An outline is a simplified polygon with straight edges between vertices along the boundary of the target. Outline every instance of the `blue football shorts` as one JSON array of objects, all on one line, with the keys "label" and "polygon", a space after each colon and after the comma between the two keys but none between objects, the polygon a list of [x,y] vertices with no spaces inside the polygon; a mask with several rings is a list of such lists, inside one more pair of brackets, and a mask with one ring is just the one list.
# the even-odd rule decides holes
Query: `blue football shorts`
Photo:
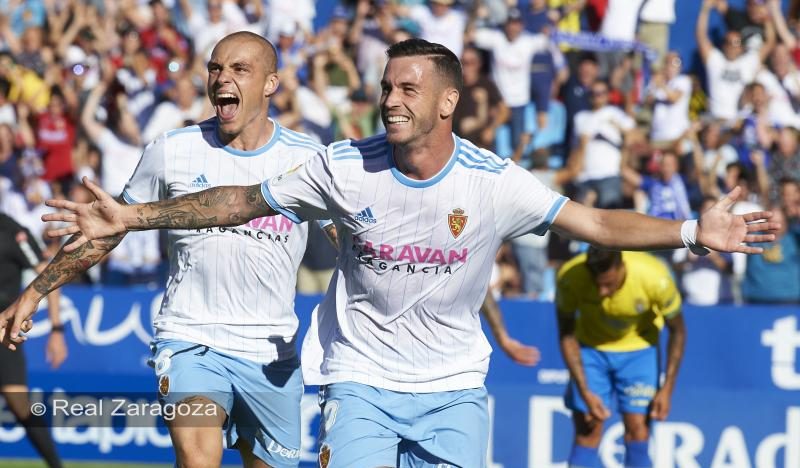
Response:
[{"label": "blue football shorts", "polygon": [[[658,389],[658,380],[660,371],[657,347],[653,346],[641,350],[626,352],[616,352],[600,351],[594,348],[582,346],[580,351],[583,368],[589,389],[601,398],[607,408],[613,409],[612,398],[616,397],[616,408],[623,413],[635,413],[646,414],[653,397]],[[572,380],[567,387],[565,398],[565,405],[572,410],[588,413],[588,408]]]},{"label": "blue football shorts", "polygon": [[417,468],[485,468],[489,432],[488,395],[485,388],[429,393],[411,393],[395,392],[357,383],[343,382],[320,387],[320,402],[323,416],[320,431],[319,468],[369,468],[380,467]]},{"label": "blue football shorts", "polygon": [[294,468],[298,466],[300,453],[300,403],[303,392],[303,385],[299,359],[295,357],[267,364],[263,364],[222,353],[207,346],[178,340],[157,340],[151,345],[160,403],[175,405],[191,396],[203,396],[220,406],[228,415],[223,428],[227,447],[232,449],[240,437],[252,447],[254,455],[274,468]]}]

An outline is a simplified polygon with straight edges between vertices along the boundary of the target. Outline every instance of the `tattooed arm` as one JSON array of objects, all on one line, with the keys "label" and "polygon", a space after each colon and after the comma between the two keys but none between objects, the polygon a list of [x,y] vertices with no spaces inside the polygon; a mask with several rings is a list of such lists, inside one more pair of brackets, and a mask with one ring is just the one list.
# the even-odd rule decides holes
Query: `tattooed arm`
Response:
[{"label": "tattooed arm", "polygon": [[276,215],[263,198],[260,185],[217,187],[171,199],[155,202],[131,205],[121,205],[99,187],[88,180],[84,180],[84,184],[97,197],[94,202],[87,204],[76,203],[65,200],[48,200],[47,205],[70,211],[45,215],[41,218],[46,221],[64,221],[72,224],[65,228],[48,231],[48,235],[59,236],[78,234],[65,248],[65,252],[71,252],[91,240],[99,239],[123,233],[130,230],[169,229],[186,229],[219,226],[236,226],[258,217]]},{"label": "tattooed arm", "polygon": [[238,226],[252,219],[276,214],[262,197],[260,184],[245,187],[237,186],[218,187],[160,202],[133,205],[127,206],[128,210],[123,215],[123,222],[127,230],[139,230],[173,228],[196,228],[220,226]]},{"label": "tattooed arm", "polygon": [[[100,261],[121,242],[126,233],[106,237],[87,242],[71,252],[67,252],[66,248],[62,248],[53,259],[26,288],[13,304],[0,314],[0,340],[11,349],[15,348],[14,343],[21,342],[17,337],[22,323],[30,318],[36,311],[39,303],[43,298],[81,274]],[[76,234],[71,241],[80,235]],[[11,336],[7,336],[9,331]]]}]

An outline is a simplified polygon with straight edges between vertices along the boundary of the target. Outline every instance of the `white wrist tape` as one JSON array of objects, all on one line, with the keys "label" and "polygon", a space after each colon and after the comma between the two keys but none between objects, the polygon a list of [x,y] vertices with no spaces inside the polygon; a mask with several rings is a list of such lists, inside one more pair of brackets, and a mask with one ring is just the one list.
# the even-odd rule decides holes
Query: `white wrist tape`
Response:
[{"label": "white wrist tape", "polygon": [[681,227],[681,238],[684,244],[690,251],[696,255],[702,256],[706,255],[710,252],[707,248],[697,245],[696,240],[696,234],[698,221],[693,219],[684,221]]}]

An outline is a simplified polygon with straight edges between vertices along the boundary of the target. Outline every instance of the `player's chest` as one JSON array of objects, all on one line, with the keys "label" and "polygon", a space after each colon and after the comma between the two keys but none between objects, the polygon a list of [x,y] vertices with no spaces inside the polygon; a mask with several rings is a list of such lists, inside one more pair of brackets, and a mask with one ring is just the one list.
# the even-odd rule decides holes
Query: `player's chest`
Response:
[{"label": "player's chest", "polygon": [[171,198],[185,194],[201,191],[212,187],[232,185],[251,185],[258,184],[269,178],[287,171],[303,162],[294,158],[277,155],[264,155],[249,157],[239,157],[228,155],[213,155],[198,156],[187,155],[175,158],[174,163],[165,165],[165,182],[167,194]]},{"label": "player's chest", "polygon": [[340,204],[340,219],[356,249],[384,252],[384,256],[398,256],[405,251],[405,260],[417,260],[424,263],[429,255],[442,255],[446,258],[451,250],[472,249],[491,242],[495,237],[495,215],[491,196],[480,185],[460,187],[452,184],[443,184],[432,189],[412,189],[393,187],[390,181],[374,190],[347,197]]}]

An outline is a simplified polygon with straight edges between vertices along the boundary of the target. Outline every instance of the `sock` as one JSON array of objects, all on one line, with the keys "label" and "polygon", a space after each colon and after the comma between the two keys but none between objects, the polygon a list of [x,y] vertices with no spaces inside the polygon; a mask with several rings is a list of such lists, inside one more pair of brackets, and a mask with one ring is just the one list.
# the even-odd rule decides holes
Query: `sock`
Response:
[{"label": "sock", "polygon": [[624,464],[626,468],[652,468],[652,463],[648,451],[649,444],[648,441],[629,441],[625,443],[625,462]]},{"label": "sock", "polygon": [[62,468],[62,464],[57,452],[54,442],[50,433],[50,429],[45,420],[41,417],[30,415],[27,419],[19,421],[25,429],[27,436],[34,447],[46,463],[51,468]]},{"label": "sock", "polygon": [[569,468],[599,468],[601,467],[597,448],[588,447],[574,444],[568,460],[568,464]]}]

